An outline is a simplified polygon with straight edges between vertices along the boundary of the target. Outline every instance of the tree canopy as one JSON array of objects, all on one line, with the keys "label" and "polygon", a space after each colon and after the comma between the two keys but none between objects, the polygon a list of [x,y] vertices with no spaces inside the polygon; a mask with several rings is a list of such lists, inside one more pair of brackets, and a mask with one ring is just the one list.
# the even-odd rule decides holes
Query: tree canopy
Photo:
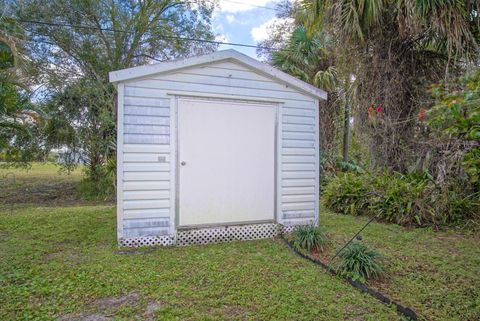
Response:
[{"label": "tree canopy", "polygon": [[192,41],[185,39],[198,38],[206,40],[214,40],[210,19],[214,6],[212,2],[192,2],[172,0],[131,0],[127,1],[113,0],[92,1],[86,0],[63,1],[59,0],[28,0],[17,3],[12,9],[17,20],[25,31],[25,48],[38,73],[36,86],[41,86],[37,98],[48,115],[45,125],[45,149],[68,147],[69,152],[86,154],[87,163],[87,176],[94,181],[110,175],[105,172],[106,165],[115,157],[116,121],[115,89],[107,79],[110,71],[148,63],[210,52],[217,48],[214,43]]}]

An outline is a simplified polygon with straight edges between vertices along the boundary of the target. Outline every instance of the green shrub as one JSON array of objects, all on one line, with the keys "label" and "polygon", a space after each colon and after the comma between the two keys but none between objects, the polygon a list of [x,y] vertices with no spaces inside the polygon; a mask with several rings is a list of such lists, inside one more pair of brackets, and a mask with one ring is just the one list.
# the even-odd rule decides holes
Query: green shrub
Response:
[{"label": "green shrub", "polygon": [[379,253],[360,242],[353,242],[342,251],[339,255],[342,259],[337,271],[342,275],[362,282],[369,279],[381,276],[384,272],[381,263],[382,257]]},{"label": "green shrub", "polygon": [[111,180],[107,178],[100,178],[99,180],[93,181],[87,178],[81,181],[77,186],[77,192],[80,198],[87,200],[100,201],[110,201],[114,199],[115,193],[115,189],[112,184]]},{"label": "green shrub", "polygon": [[366,214],[368,207],[368,200],[365,195],[371,190],[370,178],[366,175],[359,175],[355,173],[348,172],[346,173],[341,173],[337,176],[330,179],[329,184],[324,189],[322,193],[322,197],[324,200],[327,207],[339,213],[345,214],[356,215]]},{"label": "green shrub", "polygon": [[[380,212],[380,217],[387,221],[403,225],[431,226],[460,225],[470,220],[479,221],[480,205],[479,194],[466,195],[461,186],[452,182],[441,185],[435,183],[428,174],[411,174],[407,175],[382,173],[367,174],[339,173],[336,177],[332,178],[323,191],[322,196],[325,206],[338,213],[353,215],[376,215]],[[373,191],[377,191],[384,195],[384,198],[368,194]]]},{"label": "green shrub", "polygon": [[116,169],[116,164],[115,159],[112,158],[107,161],[105,165],[102,166],[98,169],[97,174],[94,179],[88,177],[82,180],[77,187],[77,191],[81,198],[88,200],[100,200],[105,201],[109,200],[112,201],[115,199],[116,183],[116,177],[115,173]]},{"label": "green shrub", "polygon": [[342,171],[344,172],[348,172],[363,173],[364,171],[361,166],[360,166],[353,161],[346,162],[342,160],[338,160],[336,164],[336,167]]},{"label": "green shrub", "polygon": [[310,252],[311,250],[323,251],[328,244],[328,237],[326,233],[324,228],[311,225],[306,225],[304,226],[300,226],[295,230],[294,235],[294,244],[296,248],[306,250]]}]

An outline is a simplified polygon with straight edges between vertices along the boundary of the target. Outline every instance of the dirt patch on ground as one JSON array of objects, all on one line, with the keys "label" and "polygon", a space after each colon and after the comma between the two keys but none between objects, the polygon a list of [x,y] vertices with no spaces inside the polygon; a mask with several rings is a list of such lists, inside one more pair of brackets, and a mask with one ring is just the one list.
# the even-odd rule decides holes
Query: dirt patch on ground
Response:
[{"label": "dirt patch on ground", "polygon": [[249,310],[244,307],[238,306],[225,306],[223,309],[225,315],[228,315],[230,318],[235,319],[247,320],[248,318],[248,314]]},{"label": "dirt patch on ground", "polygon": [[[114,316],[116,311],[125,306],[129,306],[137,309],[141,303],[141,298],[139,294],[135,292],[132,292],[125,295],[114,297],[109,297],[98,299],[89,304],[88,308],[94,312],[78,315],[68,315],[60,316],[56,321],[101,321],[114,320]],[[155,301],[151,301],[144,307],[142,315],[142,320],[149,321],[154,321],[156,317],[156,312],[164,306],[160,303]]]},{"label": "dirt patch on ground", "polygon": [[364,320],[364,315],[367,315],[369,311],[361,307],[354,305],[350,305],[345,308],[345,313],[347,317],[348,320],[353,320],[360,321]]},{"label": "dirt patch on ground", "polygon": [[163,307],[164,306],[160,303],[152,301],[147,305],[143,316],[145,321],[154,321],[156,318],[156,311],[157,311]]},{"label": "dirt patch on ground", "polygon": [[126,295],[121,296],[117,297],[110,297],[99,299],[95,301],[91,304],[94,308],[99,309],[105,311],[115,310],[125,305],[136,306],[139,304],[140,297],[138,293],[133,292]]},{"label": "dirt patch on ground", "polygon": [[104,321],[113,320],[113,318],[109,317],[99,314],[89,314],[91,315],[71,316],[63,316],[57,319],[57,321]]},{"label": "dirt patch on ground", "polygon": [[76,182],[60,182],[58,183],[40,183],[34,186],[3,186],[3,192],[0,196],[0,204],[4,205],[24,203],[46,204],[60,202],[71,202],[77,200],[76,186]]},{"label": "dirt patch on ground", "polygon": [[101,201],[88,201],[80,198],[76,190],[77,182],[62,182],[60,183],[53,183],[39,184],[34,186],[13,188],[3,188],[0,185],[0,205],[10,208],[13,207],[13,211],[16,205],[23,204],[34,204],[35,206],[54,207],[52,206],[88,205],[113,204],[113,200]]}]

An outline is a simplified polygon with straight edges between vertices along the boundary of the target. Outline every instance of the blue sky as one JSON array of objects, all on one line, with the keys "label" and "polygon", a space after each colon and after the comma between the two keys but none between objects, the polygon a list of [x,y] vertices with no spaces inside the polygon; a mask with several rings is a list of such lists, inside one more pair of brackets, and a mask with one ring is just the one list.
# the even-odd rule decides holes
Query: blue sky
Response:
[{"label": "blue sky", "polygon": [[[256,45],[258,41],[260,41],[266,38],[268,25],[275,21],[275,11],[270,9],[255,7],[260,6],[271,8],[275,8],[276,1],[264,0],[220,0],[220,7],[214,14],[213,24],[214,30],[218,35],[216,40],[228,42],[250,44]],[[244,53],[255,58],[257,57],[255,48],[249,48],[234,46],[220,45],[219,50],[231,48]]]}]

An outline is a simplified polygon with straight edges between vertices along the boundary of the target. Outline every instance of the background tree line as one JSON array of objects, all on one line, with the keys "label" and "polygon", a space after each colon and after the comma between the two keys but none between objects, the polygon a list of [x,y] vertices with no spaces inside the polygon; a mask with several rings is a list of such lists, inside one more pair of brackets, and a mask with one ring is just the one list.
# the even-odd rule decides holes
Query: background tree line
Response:
[{"label": "background tree line", "polygon": [[[324,198],[327,205],[340,212],[353,214],[372,213],[381,209],[385,219],[406,224],[430,224],[439,225],[472,222],[477,226],[480,218],[480,195],[478,182],[480,163],[480,88],[479,76],[480,1],[388,0],[304,0],[296,2],[286,2],[279,6],[279,16],[291,18],[286,24],[292,31],[289,37],[285,37],[285,25],[277,24],[270,29],[270,38],[261,45],[273,47],[278,51],[258,50],[262,55],[274,65],[299,78],[328,91],[330,99],[320,105],[320,113],[324,193]],[[369,200],[368,193],[373,189],[386,194],[387,200]],[[347,147],[349,141],[352,146],[348,152],[341,155],[342,146]],[[348,139],[348,129],[352,129],[352,137]]]},{"label": "background tree line", "polygon": [[[87,161],[84,189],[91,196],[112,195],[114,191],[116,128],[115,88],[107,81],[109,71],[160,61],[216,51],[216,45],[211,43],[186,41],[181,38],[215,39],[211,26],[211,16],[216,2],[206,1],[148,0],[142,1],[103,0],[99,1],[81,0],[66,1],[54,0],[4,1],[0,23],[2,72],[0,96],[0,149],[3,160],[8,164],[27,165],[29,161],[45,158],[52,149],[66,147],[71,154],[84,154]],[[67,157],[66,167],[75,166]]]}]

